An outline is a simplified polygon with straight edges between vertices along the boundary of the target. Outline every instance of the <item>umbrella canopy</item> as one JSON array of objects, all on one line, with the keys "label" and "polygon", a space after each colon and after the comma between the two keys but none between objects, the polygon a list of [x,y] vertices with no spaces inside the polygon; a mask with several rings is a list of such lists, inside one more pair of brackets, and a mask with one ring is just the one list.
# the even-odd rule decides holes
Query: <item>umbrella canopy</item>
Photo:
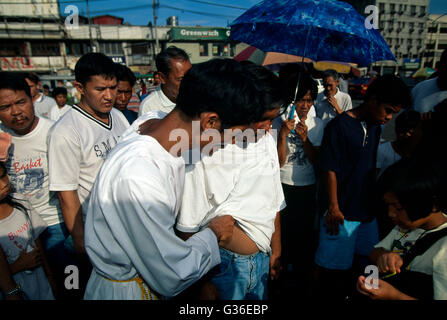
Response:
[{"label": "umbrella canopy", "polygon": [[368,29],[365,25],[365,17],[361,16],[352,6],[345,2],[333,0],[264,0],[248,10],[231,23],[230,38],[249,44],[266,52],[278,52],[307,57],[314,61],[330,60],[334,61],[353,62],[361,66],[369,66],[372,62],[384,60],[396,60],[378,30],[372,28]]},{"label": "umbrella canopy", "polygon": [[[252,46],[249,46],[234,57],[234,60],[239,61],[250,61],[256,64],[264,66],[269,65],[276,64],[289,63],[302,62],[303,58],[299,56],[297,56],[276,52],[265,52]],[[309,63],[312,61],[304,57],[304,62]]]},{"label": "umbrella canopy", "polygon": [[434,69],[426,67],[425,67],[418,69],[412,76],[412,78],[427,78],[432,75],[435,71]]},{"label": "umbrella canopy", "polygon": [[348,63],[343,62],[327,61],[320,61],[316,62],[313,62],[313,68],[316,70],[320,71],[324,71],[330,69],[332,69],[342,74],[350,74],[356,77],[360,77],[361,73],[359,69],[352,65]]}]

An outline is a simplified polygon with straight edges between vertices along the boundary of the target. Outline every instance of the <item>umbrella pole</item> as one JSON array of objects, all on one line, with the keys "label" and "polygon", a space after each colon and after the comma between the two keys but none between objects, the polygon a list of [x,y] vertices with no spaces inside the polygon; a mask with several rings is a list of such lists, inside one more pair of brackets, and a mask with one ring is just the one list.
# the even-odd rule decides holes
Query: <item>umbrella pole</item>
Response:
[{"label": "umbrella pole", "polygon": [[[291,104],[292,107],[291,112],[289,116],[289,120],[294,118],[293,117],[295,112],[295,104],[299,87],[300,82],[301,78],[301,73],[303,72],[300,72],[299,71],[297,84],[295,90],[294,98]],[[309,37],[311,29],[311,26],[310,26],[307,33],[306,39],[306,43],[302,57],[302,67],[304,64],[304,59],[306,52],[307,44]],[[292,133],[295,133],[295,131],[293,128]]]}]

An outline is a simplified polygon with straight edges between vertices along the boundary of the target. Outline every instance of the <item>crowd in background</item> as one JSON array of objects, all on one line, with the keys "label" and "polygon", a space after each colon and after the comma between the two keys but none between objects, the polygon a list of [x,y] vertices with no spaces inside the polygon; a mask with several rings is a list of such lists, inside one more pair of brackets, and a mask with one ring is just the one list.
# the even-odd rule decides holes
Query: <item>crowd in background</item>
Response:
[{"label": "crowd in background", "polygon": [[[157,56],[157,70],[150,84],[136,77],[128,67],[114,63],[102,54],[86,54],[75,67],[76,81],[49,88],[33,73],[0,73],[0,198],[0,297],[7,299],[189,299],[259,300],[289,298],[350,300],[375,299],[447,299],[447,268],[446,163],[441,152],[445,136],[444,124],[447,100],[447,51],[443,52],[436,76],[420,83],[411,89],[396,75],[378,76],[369,86],[362,102],[355,107],[341,76],[333,69],[322,73],[323,91],[319,92],[316,80],[298,64],[285,64],[277,74],[254,64],[223,59],[192,65],[187,54],[181,49],[169,47]],[[210,154],[192,161],[183,154],[172,152],[171,130],[182,128],[192,136],[183,147],[194,151],[193,120],[198,120],[201,134],[209,128],[223,134],[223,129],[255,130],[255,136],[242,142],[236,137],[214,148]],[[80,277],[78,288],[67,286],[66,266],[77,266]],[[371,277],[369,266],[376,266],[381,279]],[[202,150],[209,141],[199,143]],[[226,157],[234,162],[221,162]]]}]

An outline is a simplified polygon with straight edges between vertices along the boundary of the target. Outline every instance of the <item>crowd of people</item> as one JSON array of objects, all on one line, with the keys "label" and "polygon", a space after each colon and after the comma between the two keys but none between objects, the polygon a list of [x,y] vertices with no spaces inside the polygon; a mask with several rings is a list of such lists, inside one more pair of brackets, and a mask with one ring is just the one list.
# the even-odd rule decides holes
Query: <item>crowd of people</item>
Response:
[{"label": "crowd of people", "polygon": [[[8,300],[161,300],[260,300],[288,298],[342,300],[382,299],[386,300],[447,299],[447,224],[446,165],[441,153],[447,100],[447,51],[443,53],[436,77],[420,83],[411,91],[397,75],[380,75],[371,83],[361,104],[354,107],[349,94],[340,89],[342,79],[335,70],[326,70],[322,77],[324,91],[319,93],[314,78],[297,64],[286,64],[277,74],[253,63],[220,58],[193,65],[185,51],[171,46],[156,55],[156,85],[148,90],[128,67],[115,63],[102,53],[87,53],[75,65],[75,86],[80,100],[67,104],[68,89],[60,85],[45,93],[37,74],[0,72],[0,298]],[[383,129],[393,119],[396,139],[384,139]],[[141,100],[137,113],[129,105],[139,85]],[[66,267],[75,268],[75,276],[68,275]],[[369,273],[373,265],[379,273]]]}]

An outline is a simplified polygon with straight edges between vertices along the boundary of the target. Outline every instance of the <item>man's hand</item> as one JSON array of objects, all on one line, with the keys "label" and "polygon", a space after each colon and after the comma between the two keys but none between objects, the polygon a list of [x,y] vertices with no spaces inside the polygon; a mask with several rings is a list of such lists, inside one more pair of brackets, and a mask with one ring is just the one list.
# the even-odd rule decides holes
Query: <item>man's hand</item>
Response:
[{"label": "man's hand", "polygon": [[395,273],[393,272],[399,273],[401,272],[400,267],[402,266],[403,262],[403,261],[400,255],[396,253],[392,252],[388,252],[383,254],[378,258],[377,263],[378,268],[380,273]]},{"label": "man's hand", "polygon": [[328,95],[327,100],[332,107],[333,107],[337,114],[341,114],[342,113],[341,109],[338,104],[338,102],[334,96],[329,96]]},{"label": "man's hand", "polygon": [[235,221],[233,217],[229,215],[224,215],[215,218],[211,220],[208,226],[215,234],[217,238],[219,245],[226,242],[231,239],[231,238],[233,234],[233,229]]},{"label": "man's hand", "polygon": [[374,300],[415,300],[415,298],[409,296],[400,291],[390,284],[385,281],[378,279],[378,288],[374,288],[370,282],[370,289],[367,288],[365,282],[367,277],[363,276],[360,276],[357,281],[356,286],[357,291],[364,295],[368,296]]},{"label": "man's hand", "polygon": [[282,266],[280,262],[280,256],[274,255],[272,254],[270,257],[270,276],[271,280],[277,280],[279,277],[280,273],[282,270]]},{"label": "man's hand", "polygon": [[338,235],[339,231],[339,226],[340,224],[344,225],[344,216],[338,207],[329,207],[324,219],[324,226],[328,229],[327,232],[331,235]]},{"label": "man's hand", "polygon": [[216,287],[210,282],[208,281],[206,281],[200,289],[199,296],[199,300],[218,300],[219,298],[219,294]]}]

